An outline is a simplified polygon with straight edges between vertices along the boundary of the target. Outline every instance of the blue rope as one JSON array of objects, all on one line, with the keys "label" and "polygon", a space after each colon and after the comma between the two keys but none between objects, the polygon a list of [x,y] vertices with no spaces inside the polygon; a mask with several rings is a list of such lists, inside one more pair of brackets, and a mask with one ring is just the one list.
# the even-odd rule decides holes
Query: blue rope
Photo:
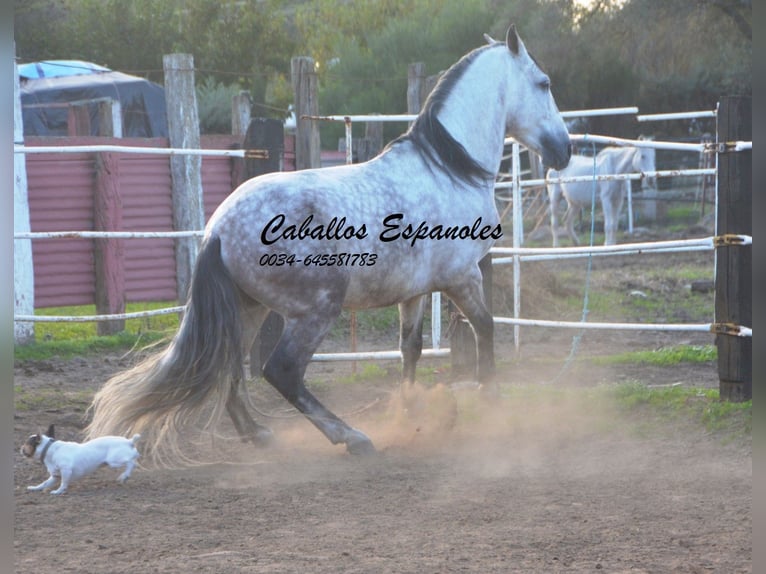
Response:
[{"label": "blue rope", "polygon": [[[593,248],[595,233],[595,214],[597,183],[596,176],[596,155],[595,142],[591,142],[593,157],[593,174],[591,194],[591,212],[590,241],[589,246]],[[576,356],[580,343],[585,332],[585,329],[581,329],[578,333],[573,336],[570,351],[560,371],[554,378],[552,382],[557,382],[560,378],[570,367]],[[583,302],[583,308],[580,322],[585,324],[589,311],[589,299],[590,283],[592,268],[593,255],[591,251],[588,255],[587,262],[585,286]],[[585,139],[587,139],[587,133]]]}]

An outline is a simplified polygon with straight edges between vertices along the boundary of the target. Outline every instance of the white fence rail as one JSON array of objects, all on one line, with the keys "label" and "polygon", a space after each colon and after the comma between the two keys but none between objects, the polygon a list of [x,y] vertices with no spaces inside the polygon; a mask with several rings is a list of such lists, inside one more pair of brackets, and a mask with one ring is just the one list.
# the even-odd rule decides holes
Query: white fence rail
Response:
[{"label": "white fence rail", "polygon": [[[719,238],[713,237],[681,241],[620,244],[615,246],[551,248],[521,248],[521,188],[547,184],[545,179],[522,179],[519,170],[519,144],[509,137],[505,142],[513,146],[513,170],[510,181],[498,182],[495,189],[513,189],[514,247],[496,247],[491,250],[494,264],[512,263],[514,267],[514,301],[520,300],[520,262],[546,259],[678,251],[713,250]],[[215,150],[141,147],[108,145],[76,146],[27,146],[16,144],[14,154],[108,152],[173,155],[248,157],[249,150]],[[518,326],[539,326],[557,328],[716,332],[716,324],[640,324],[546,321],[519,318],[517,302],[513,318],[495,317],[496,324],[513,324],[518,347]],[[571,134],[572,140],[588,143],[708,153],[720,151],[723,145],[729,151],[752,149],[752,142],[731,142],[707,144],[693,144],[647,140],[634,140],[587,134]],[[14,233],[14,239],[101,238],[177,238],[203,235],[204,231],[135,232],[59,231]],[[140,318],[183,312],[183,305],[163,309],[110,315],[70,316],[14,315],[17,322],[85,322]],[[665,170],[645,173],[557,178],[548,181],[636,180],[648,177],[702,176],[716,174],[716,168],[703,169]],[[352,142],[350,124],[356,121],[375,122],[412,121],[418,116],[409,114],[385,115],[314,116],[311,119],[346,122],[346,160],[350,162]],[[366,352],[315,354],[314,361],[401,359],[400,351],[371,351]],[[561,112],[565,118],[638,113],[636,107]],[[699,117],[715,117],[715,111],[637,116],[639,121],[658,121]],[[439,348],[440,335],[437,327],[432,334],[432,348],[423,350],[423,356],[443,357],[449,355],[449,348]],[[435,292],[432,307],[432,323],[440,324],[439,294]],[[751,236],[736,236],[729,241],[744,245],[753,243]],[[752,336],[752,329],[735,326],[730,329],[740,336]]]}]

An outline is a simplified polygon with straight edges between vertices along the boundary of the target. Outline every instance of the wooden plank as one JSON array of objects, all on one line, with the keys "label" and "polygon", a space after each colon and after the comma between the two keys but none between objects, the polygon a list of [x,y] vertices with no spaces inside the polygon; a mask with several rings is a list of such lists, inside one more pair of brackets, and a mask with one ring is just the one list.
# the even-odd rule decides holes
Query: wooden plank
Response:
[{"label": "wooden plank", "polygon": [[315,120],[304,119],[303,116],[314,116],[319,115],[319,107],[317,93],[317,78],[314,66],[314,59],[307,57],[294,57],[291,61],[291,71],[294,96],[296,123],[295,164],[295,170],[315,168],[321,167],[321,156],[319,128]]},{"label": "wooden plank", "polygon": [[[94,239],[95,301],[97,314],[120,314],[125,312],[124,239]],[[122,220],[122,205],[119,181],[119,157],[113,153],[99,153],[96,157],[96,192],[94,198],[94,231],[118,231],[123,229]],[[97,326],[97,334],[101,336],[119,333],[125,329],[125,319],[98,321]]]},{"label": "wooden plank", "polygon": [[[752,246],[723,246],[716,250],[716,274],[715,315],[717,323],[731,323],[752,328]],[[724,151],[718,155],[718,201],[717,234],[741,234],[752,235],[752,149],[741,152]],[[718,356],[719,388],[721,400],[741,402],[752,398],[752,338],[721,334],[716,337]],[[750,97],[726,97],[721,99],[718,112],[719,142],[752,141],[752,103]]]},{"label": "wooden plank", "polygon": [[[192,54],[168,54],[163,56],[167,117],[170,146],[174,148],[200,148],[199,120],[194,81],[194,63]],[[173,206],[173,226],[176,231],[199,230],[204,229],[204,212],[201,173],[201,160],[199,156],[177,155],[170,158]],[[176,272],[178,301],[183,304],[186,300],[199,247],[199,239],[191,237],[176,239]]]},{"label": "wooden plank", "polygon": [[[34,295],[34,274],[32,240],[13,240],[14,262],[13,272],[14,288],[14,313],[18,315],[34,315],[35,300]],[[24,154],[14,154],[14,232],[27,232],[31,231],[27,173]],[[20,96],[20,84],[17,66],[14,58],[14,142],[24,143],[23,128],[23,120]],[[19,344],[33,343],[35,338],[34,323],[14,322],[14,341]]]}]

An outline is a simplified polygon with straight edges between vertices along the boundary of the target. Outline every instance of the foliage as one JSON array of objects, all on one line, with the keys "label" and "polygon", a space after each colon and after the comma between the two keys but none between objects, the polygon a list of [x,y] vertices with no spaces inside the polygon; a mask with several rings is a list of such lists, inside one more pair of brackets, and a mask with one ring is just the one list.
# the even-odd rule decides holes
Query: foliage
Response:
[{"label": "foliage", "polygon": [[[424,62],[428,76],[444,70],[465,53],[483,43],[482,34],[491,28],[493,17],[482,0],[473,0],[459,3],[418,2],[411,12],[390,19],[380,29],[366,30],[362,34],[344,36],[337,43],[334,62],[321,76],[319,100],[322,109],[335,114],[402,113],[406,111],[407,67],[412,62]],[[341,125],[322,126],[322,140],[331,145],[344,133]],[[384,139],[388,140],[403,132],[406,126],[384,123]]]},{"label": "foliage", "polygon": [[176,52],[193,54],[198,83],[208,76],[225,85],[237,84],[251,91],[254,101],[260,103],[253,112],[257,115],[283,115],[290,100],[265,102],[270,83],[284,81],[293,47],[285,15],[280,2],[264,0],[134,0],[130,2],[115,0],[37,0],[29,4],[22,0],[17,0],[15,16],[17,55],[24,61],[48,58],[89,60],[118,70],[143,76],[162,84],[162,55]]},{"label": "foliage", "polygon": [[240,92],[240,87],[236,83],[228,86],[218,82],[212,76],[207,76],[196,87],[196,93],[200,126],[200,133],[205,134],[224,134],[231,133],[232,98]]},{"label": "foliage", "polygon": [[[254,115],[283,115],[291,100],[290,57],[301,55],[313,56],[319,68],[321,113],[402,113],[405,109],[407,64],[424,61],[428,75],[440,72],[468,50],[481,44],[484,31],[501,38],[510,22],[516,23],[523,39],[552,79],[560,109],[634,105],[647,112],[712,109],[721,94],[751,94],[752,55],[751,4],[750,0],[599,0],[585,4],[564,0],[468,0],[460,3],[443,0],[288,0],[132,0],[16,0],[14,19],[17,54],[23,62],[46,58],[79,58],[162,81],[162,54],[174,52],[193,53],[200,83],[208,81],[249,90],[255,102]],[[634,125],[626,119],[592,119],[588,131],[633,136]],[[342,126],[323,127],[326,146],[334,147]],[[402,131],[402,125],[386,125],[388,138]],[[673,129],[684,129],[683,122],[676,122]]]}]

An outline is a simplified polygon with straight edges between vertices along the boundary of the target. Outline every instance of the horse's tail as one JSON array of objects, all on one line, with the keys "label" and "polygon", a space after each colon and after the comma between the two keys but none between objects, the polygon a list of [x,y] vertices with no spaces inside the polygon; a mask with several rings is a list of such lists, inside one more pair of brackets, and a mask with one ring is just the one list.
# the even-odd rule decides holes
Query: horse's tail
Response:
[{"label": "horse's tail", "polygon": [[179,431],[183,425],[197,421],[211,398],[215,398],[208,423],[213,424],[220,418],[232,387],[232,381],[241,379],[244,374],[241,338],[240,293],[223,263],[219,236],[212,236],[203,244],[196,262],[184,316],[178,331],[167,348],[147,358],[133,368],[114,376],[97,392],[89,409],[93,418],[85,430],[88,437],[140,433],[145,442],[148,458],[176,462],[183,459],[178,445]]}]

